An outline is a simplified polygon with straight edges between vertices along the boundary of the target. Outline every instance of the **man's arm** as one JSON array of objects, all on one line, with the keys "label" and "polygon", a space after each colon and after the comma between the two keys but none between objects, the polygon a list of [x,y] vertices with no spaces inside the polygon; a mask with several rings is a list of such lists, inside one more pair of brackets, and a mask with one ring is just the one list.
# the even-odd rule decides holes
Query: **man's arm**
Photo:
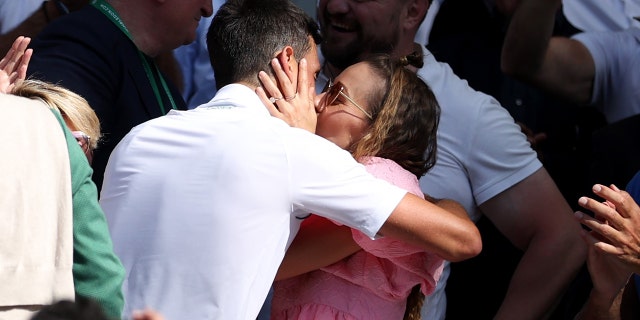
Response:
[{"label": "man's arm", "polygon": [[0,52],[7,52],[11,47],[13,42],[17,37],[22,36],[33,37],[39,33],[48,23],[45,13],[45,5],[47,12],[51,12],[52,17],[55,13],[57,17],[57,10],[53,2],[44,2],[43,5],[30,16],[20,24],[18,26],[4,34],[0,35]]},{"label": "man's arm", "polygon": [[614,297],[613,303],[608,295],[601,295],[592,290],[587,301],[579,313],[576,315],[575,320],[614,320],[621,319],[620,308],[623,291]]},{"label": "man's arm", "polygon": [[[276,276],[276,280],[282,280],[324,267],[339,261],[347,257],[361,249],[353,238],[350,227],[337,225],[331,221],[319,216],[312,215],[302,223],[300,230],[297,234],[291,245],[288,249]],[[462,206],[453,200],[443,199],[435,199],[425,195],[426,199],[441,208],[465,220],[470,221],[466,212]]]},{"label": "man's arm", "polygon": [[524,251],[523,255],[513,275],[505,298],[494,319],[543,319],[548,316],[584,262],[586,252],[586,248],[580,237],[580,226],[572,219],[572,210],[566,202],[545,169],[541,168],[529,177],[482,204],[480,209],[512,243]]},{"label": "man's arm", "polygon": [[595,73],[595,67],[593,59],[587,48],[580,42],[566,37],[552,36],[555,16],[561,4],[561,0],[523,0],[513,15],[503,44],[501,62],[502,71],[506,74],[539,87],[549,92],[577,103],[585,104],[590,101]]},{"label": "man's arm", "polygon": [[475,256],[480,253],[482,246],[480,234],[474,223],[468,218],[451,212],[412,194],[407,193],[388,218],[379,231],[380,235],[397,239],[432,252],[449,261],[461,261]]},{"label": "man's arm", "polygon": [[87,0],[63,0],[59,1],[62,5],[55,3],[57,2],[52,0],[50,1],[43,1],[43,4],[34,13],[13,29],[6,33],[0,36],[0,52],[6,52],[11,46],[13,40],[20,36],[35,37],[50,21],[67,13],[63,10],[73,11],[78,9],[90,2]]}]

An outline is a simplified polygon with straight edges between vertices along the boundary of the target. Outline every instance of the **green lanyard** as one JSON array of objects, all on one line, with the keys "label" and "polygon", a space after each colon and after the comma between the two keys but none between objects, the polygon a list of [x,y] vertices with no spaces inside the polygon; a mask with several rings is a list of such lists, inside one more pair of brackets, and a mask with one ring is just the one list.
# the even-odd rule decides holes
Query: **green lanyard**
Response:
[{"label": "green lanyard", "polygon": [[[99,10],[110,20],[133,42],[132,37],[125,25],[113,7],[103,0],[93,0],[91,4]],[[151,69],[147,56],[139,50],[137,50],[143,64],[144,69],[151,85],[163,115],[166,114],[165,108],[160,93],[159,87]],[[152,62],[159,80],[171,105],[172,109],[177,109],[177,107],[170,91],[165,81],[156,64]]]}]

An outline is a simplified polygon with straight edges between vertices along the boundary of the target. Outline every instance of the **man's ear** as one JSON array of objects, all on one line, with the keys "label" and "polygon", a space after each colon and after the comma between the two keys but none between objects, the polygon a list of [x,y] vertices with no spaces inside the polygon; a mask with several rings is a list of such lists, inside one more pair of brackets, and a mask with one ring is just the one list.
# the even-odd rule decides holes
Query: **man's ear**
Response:
[{"label": "man's ear", "polygon": [[421,24],[425,17],[430,4],[430,0],[411,0],[406,3],[404,10],[404,15],[406,16],[402,20],[405,27],[409,30],[418,30]]},{"label": "man's ear", "polygon": [[294,49],[290,46],[286,46],[276,57],[279,61],[285,73],[290,80],[295,83],[294,70],[297,70],[297,62],[294,55]]}]

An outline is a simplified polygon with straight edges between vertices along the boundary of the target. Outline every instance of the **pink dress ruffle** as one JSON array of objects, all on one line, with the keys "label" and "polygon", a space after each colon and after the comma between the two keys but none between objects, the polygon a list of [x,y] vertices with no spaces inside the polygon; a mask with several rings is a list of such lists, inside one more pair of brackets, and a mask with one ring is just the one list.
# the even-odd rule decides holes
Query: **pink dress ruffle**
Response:
[{"label": "pink dress ruffle", "polygon": [[[406,300],[413,286],[419,283],[425,296],[432,293],[435,288],[443,267],[443,261],[440,257],[399,241],[386,238],[373,240],[356,230],[352,230],[353,238],[364,249],[343,260],[321,269],[288,279],[275,282],[272,306],[272,319],[298,319],[373,320],[378,319],[385,320],[402,319],[406,305]],[[418,196],[423,196],[416,177],[391,160],[374,157],[364,159],[363,163],[372,175],[390,182]]]}]

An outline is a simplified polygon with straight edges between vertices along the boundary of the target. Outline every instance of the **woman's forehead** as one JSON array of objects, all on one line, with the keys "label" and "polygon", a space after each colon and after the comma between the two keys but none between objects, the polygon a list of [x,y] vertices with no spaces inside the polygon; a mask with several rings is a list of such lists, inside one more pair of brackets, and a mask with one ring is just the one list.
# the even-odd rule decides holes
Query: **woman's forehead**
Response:
[{"label": "woman's forehead", "polygon": [[379,80],[377,75],[372,72],[370,67],[367,63],[363,62],[359,62],[351,66],[346,69],[336,77],[335,82],[341,82],[348,91],[352,91],[354,90],[361,91],[374,88],[373,83]]}]

